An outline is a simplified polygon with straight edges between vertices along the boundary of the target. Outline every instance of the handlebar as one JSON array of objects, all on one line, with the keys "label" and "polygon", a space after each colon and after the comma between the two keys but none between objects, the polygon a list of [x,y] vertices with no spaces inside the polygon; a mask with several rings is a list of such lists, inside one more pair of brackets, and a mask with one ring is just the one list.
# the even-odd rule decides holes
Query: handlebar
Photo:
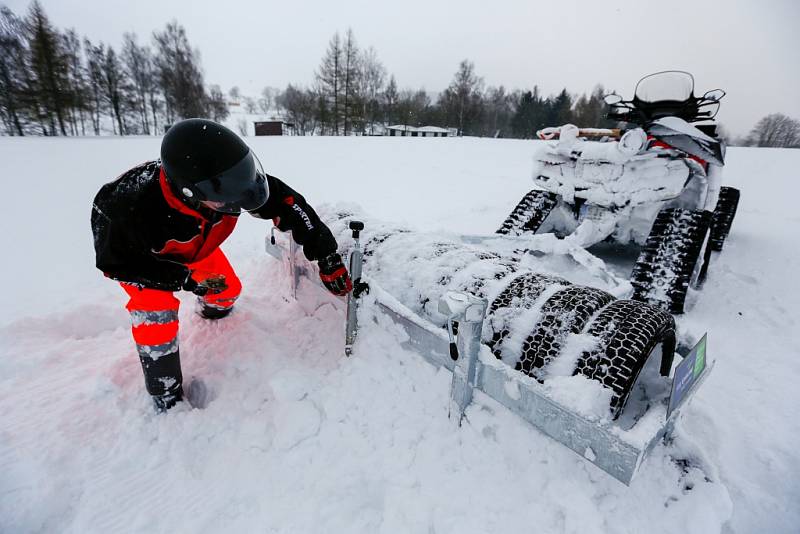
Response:
[{"label": "handlebar", "polygon": [[[665,102],[659,109],[659,102],[641,102],[637,105],[634,101],[621,101],[612,105],[606,115],[609,119],[641,125],[645,125],[658,117],[671,115],[679,117],[690,122],[713,119],[719,110],[719,99],[693,98],[684,102]],[[701,112],[699,108],[706,108],[715,104],[716,108]]]}]

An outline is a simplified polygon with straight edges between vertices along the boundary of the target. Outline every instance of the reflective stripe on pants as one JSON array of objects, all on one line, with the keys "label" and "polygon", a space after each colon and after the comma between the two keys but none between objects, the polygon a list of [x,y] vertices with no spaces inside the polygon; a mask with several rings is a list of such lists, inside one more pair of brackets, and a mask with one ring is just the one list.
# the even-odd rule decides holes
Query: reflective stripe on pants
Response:
[{"label": "reflective stripe on pants", "polygon": [[[140,351],[155,358],[166,353],[170,345],[177,347],[179,301],[172,292],[147,288],[141,288],[132,284],[120,283],[130,298],[126,308],[131,313],[133,337]],[[200,299],[204,304],[223,309],[232,307],[241,292],[241,282],[221,249],[218,248],[202,261],[187,265],[192,271],[192,278],[199,282],[216,275],[223,275],[228,286],[226,290],[214,295],[206,295]]]},{"label": "reflective stripe on pants", "polygon": [[[126,306],[131,316],[133,337],[140,357],[148,391],[153,395],[161,395],[179,388],[182,380],[179,359],[178,331],[179,327],[178,316],[180,301],[169,291],[145,288],[132,284],[121,282],[120,284],[130,298]],[[187,265],[192,271],[192,277],[198,282],[216,275],[224,275],[228,287],[226,291],[213,295],[208,295],[200,299],[203,305],[224,309],[231,308],[241,292],[241,283],[221,249],[218,248],[202,261]]]}]

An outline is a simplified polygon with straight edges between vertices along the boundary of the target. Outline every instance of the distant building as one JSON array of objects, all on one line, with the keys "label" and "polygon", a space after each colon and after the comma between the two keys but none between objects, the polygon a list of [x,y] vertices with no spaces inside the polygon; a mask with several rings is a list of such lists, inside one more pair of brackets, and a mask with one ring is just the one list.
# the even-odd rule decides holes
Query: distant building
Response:
[{"label": "distant building", "polygon": [[435,126],[425,126],[417,128],[417,129],[422,137],[447,137],[451,135],[448,129]]},{"label": "distant building", "polygon": [[385,135],[392,136],[410,136],[413,131],[416,135],[416,128],[414,127],[403,125],[394,125],[386,128]]},{"label": "distant building", "polygon": [[278,120],[274,121],[254,121],[255,136],[272,136],[295,135],[295,129],[293,124],[283,121]]},{"label": "distant building", "polygon": [[449,129],[433,126],[416,127],[405,125],[394,125],[386,128],[385,135],[390,136],[430,137],[448,137],[450,133]]}]

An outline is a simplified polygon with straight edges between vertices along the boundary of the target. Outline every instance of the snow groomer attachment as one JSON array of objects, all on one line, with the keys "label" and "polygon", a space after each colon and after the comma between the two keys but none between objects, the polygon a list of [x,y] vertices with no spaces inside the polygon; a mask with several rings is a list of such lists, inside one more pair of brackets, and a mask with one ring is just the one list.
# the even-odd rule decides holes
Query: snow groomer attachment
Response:
[{"label": "snow groomer attachment", "polygon": [[[616,298],[630,291],[630,285],[589,260],[593,258],[579,246],[572,247],[550,235],[523,238],[504,236],[446,236],[414,232],[370,220],[358,230],[359,246],[348,232],[354,219],[363,220],[362,214],[340,211],[324,217],[342,246],[363,259],[364,274],[372,289],[368,304],[404,329],[409,338],[402,343],[436,366],[452,371],[450,417],[455,424],[463,424],[476,389],[495,400],[541,431],[628,485],[649,452],[662,440],[669,440],[681,407],[711,370],[705,359],[705,338],[672,370],[676,344],[675,321],[669,313],[646,303]],[[267,252],[293,266],[294,278],[310,272],[311,264],[298,267],[302,255],[295,256],[291,246],[271,245],[268,239]],[[348,344],[352,341],[348,314]],[[604,288],[581,285],[591,282]]]}]

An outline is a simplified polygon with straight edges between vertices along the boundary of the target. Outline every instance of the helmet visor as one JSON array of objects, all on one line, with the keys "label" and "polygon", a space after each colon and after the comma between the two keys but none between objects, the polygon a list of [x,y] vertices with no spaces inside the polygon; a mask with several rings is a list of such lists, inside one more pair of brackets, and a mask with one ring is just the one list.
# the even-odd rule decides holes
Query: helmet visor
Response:
[{"label": "helmet visor", "polygon": [[251,150],[243,159],[231,168],[217,176],[194,184],[194,186],[201,194],[200,204],[219,212],[235,214],[242,210],[251,211],[259,208],[266,202],[268,195],[268,187],[266,177],[260,163]]}]

